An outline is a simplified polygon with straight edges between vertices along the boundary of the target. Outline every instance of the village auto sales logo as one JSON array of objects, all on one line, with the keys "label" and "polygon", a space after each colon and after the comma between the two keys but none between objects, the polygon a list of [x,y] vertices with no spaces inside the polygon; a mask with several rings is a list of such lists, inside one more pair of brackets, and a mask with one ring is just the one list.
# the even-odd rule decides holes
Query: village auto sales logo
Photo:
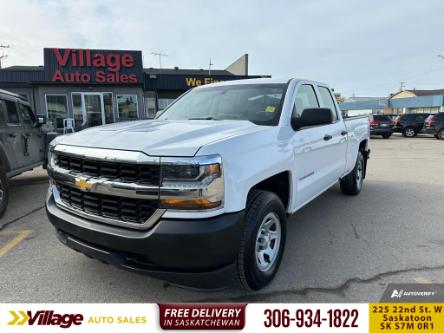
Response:
[{"label": "village auto sales logo", "polygon": [[12,317],[12,320],[8,322],[8,325],[23,325],[27,324],[31,326],[58,326],[61,328],[68,328],[75,324],[77,326],[82,324],[84,319],[83,315],[78,313],[70,314],[62,314],[56,313],[52,310],[25,311],[12,311],[11,309],[10,313]]},{"label": "village auto sales logo", "polygon": [[52,48],[44,50],[45,60],[45,70],[50,81],[54,83],[63,83],[67,84],[74,83],[86,84],[90,83],[109,84],[119,84],[123,83],[130,84],[134,84],[139,83],[142,74],[141,51],[124,51],[80,49],[66,49]]}]

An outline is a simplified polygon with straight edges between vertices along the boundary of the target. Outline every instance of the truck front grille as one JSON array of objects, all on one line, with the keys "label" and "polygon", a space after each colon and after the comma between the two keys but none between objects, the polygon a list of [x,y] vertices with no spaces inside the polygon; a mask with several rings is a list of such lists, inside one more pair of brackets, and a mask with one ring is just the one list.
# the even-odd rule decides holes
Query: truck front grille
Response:
[{"label": "truck front grille", "polygon": [[57,184],[57,188],[60,194],[61,201],[76,210],[80,210],[86,213],[107,218],[118,220],[125,222],[129,222],[141,224],[148,220],[159,207],[159,200],[145,200],[135,199],[89,192],[84,192],[74,187],[63,184]]},{"label": "truck front grille", "polygon": [[104,177],[113,180],[119,180],[127,182],[134,182],[142,184],[160,186],[160,166],[157,164],[136,164],[113,162],[109,162],[101,160],[88,159],[62,154],[57,154],[56,165],[64,169],[75,172],[94,177]]}]

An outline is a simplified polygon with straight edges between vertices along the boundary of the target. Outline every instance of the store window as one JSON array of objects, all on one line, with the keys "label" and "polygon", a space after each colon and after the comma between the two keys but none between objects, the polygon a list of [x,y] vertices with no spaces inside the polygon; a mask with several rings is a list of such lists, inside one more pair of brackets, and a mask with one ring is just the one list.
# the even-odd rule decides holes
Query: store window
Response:
[{"label": "store window", "polygon": [[137,109],[138,111],[137,95],[123,94],[121,95],[117,95],[117,103],[118,109],[119,121],[125,121],[134,120],[138,119]]},{"label": "store window", "polygon": [[[113,109],[112,93],[103,93],[103,99],[105,118],[105,123],[107,124],[112,123],[114,122]],[[137,111],[137,106],[136,109]]]},{"label": "store window", "polygon": [[79,93],[72,93],[73,113],[75,125],[75,130],[77,131],[83,129],[84,123],[83,111],[82,104],[82,95]]},{"label": "store window", "polygon": [[154,91],[152,91],[145,93],[145,97],[144,95],[145,101],[145,112],[146,118],[151,119],[152,119],[155,117],[156,113],[156,100]]},{"label": "store window", "polygon": [[56,128],[63,128],[63,123],[64,119],[68,118],[67,98],[66,95],[46,95],[46,100],[48,119],[52,124]]},{"label": "store window", "polygon": [[159,98],[158,101],[158,106],[159,110],[157,111],[160,111],[164,109],[173,102],[174,102],[175,99],[173,98]]}]

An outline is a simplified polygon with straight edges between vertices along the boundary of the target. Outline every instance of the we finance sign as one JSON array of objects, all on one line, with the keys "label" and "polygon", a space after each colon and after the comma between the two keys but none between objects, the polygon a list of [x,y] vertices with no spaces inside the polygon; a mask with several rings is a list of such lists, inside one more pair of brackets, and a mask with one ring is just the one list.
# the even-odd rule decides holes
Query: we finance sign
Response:
[{"label": "we finance sign", "polygon": [[140,51],[104,50],[78,49],[44,48],[44,55],[45,71],[47,80],[53,83],[60,84],[139,84],[143,83],[143,78],[142,55]]}]

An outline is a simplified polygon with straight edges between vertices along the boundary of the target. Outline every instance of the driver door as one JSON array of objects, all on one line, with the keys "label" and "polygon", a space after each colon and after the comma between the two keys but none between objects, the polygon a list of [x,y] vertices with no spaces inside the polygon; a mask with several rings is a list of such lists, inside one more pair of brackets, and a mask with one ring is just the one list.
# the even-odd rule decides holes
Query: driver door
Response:
[{"label": "driver door", "polygon": [[19,115],[23,130],[24,150],[25,157],[25,161],[26,165],[33,165],[43,161],[44,153],[44,136],[40,128],[37,123],[37,119],[29,106],[19,102],[18,105]]},{"label": "driver door", "polygon": [[[337,121],[331,124],[327,124],[316,126],[304,127],[296,131],[293,136],[292,141],[294,156],[294,187],[296,190],[293,209],[297,209],[330,187],[333,183],[339,179],[337,161],[340,160],[345,164],[345,150],[343,155],[338,148],[334,139],[337,134],[341,136],[340,131],[340,126]],[[310,112],[316,112],[316,108],[324,107],[323,102],[317,92],[315,85],[308,83],[306,84],[300,84],[296,89],[294,100],[293,112],[300,116],[305,109],[314,109]]]}]

